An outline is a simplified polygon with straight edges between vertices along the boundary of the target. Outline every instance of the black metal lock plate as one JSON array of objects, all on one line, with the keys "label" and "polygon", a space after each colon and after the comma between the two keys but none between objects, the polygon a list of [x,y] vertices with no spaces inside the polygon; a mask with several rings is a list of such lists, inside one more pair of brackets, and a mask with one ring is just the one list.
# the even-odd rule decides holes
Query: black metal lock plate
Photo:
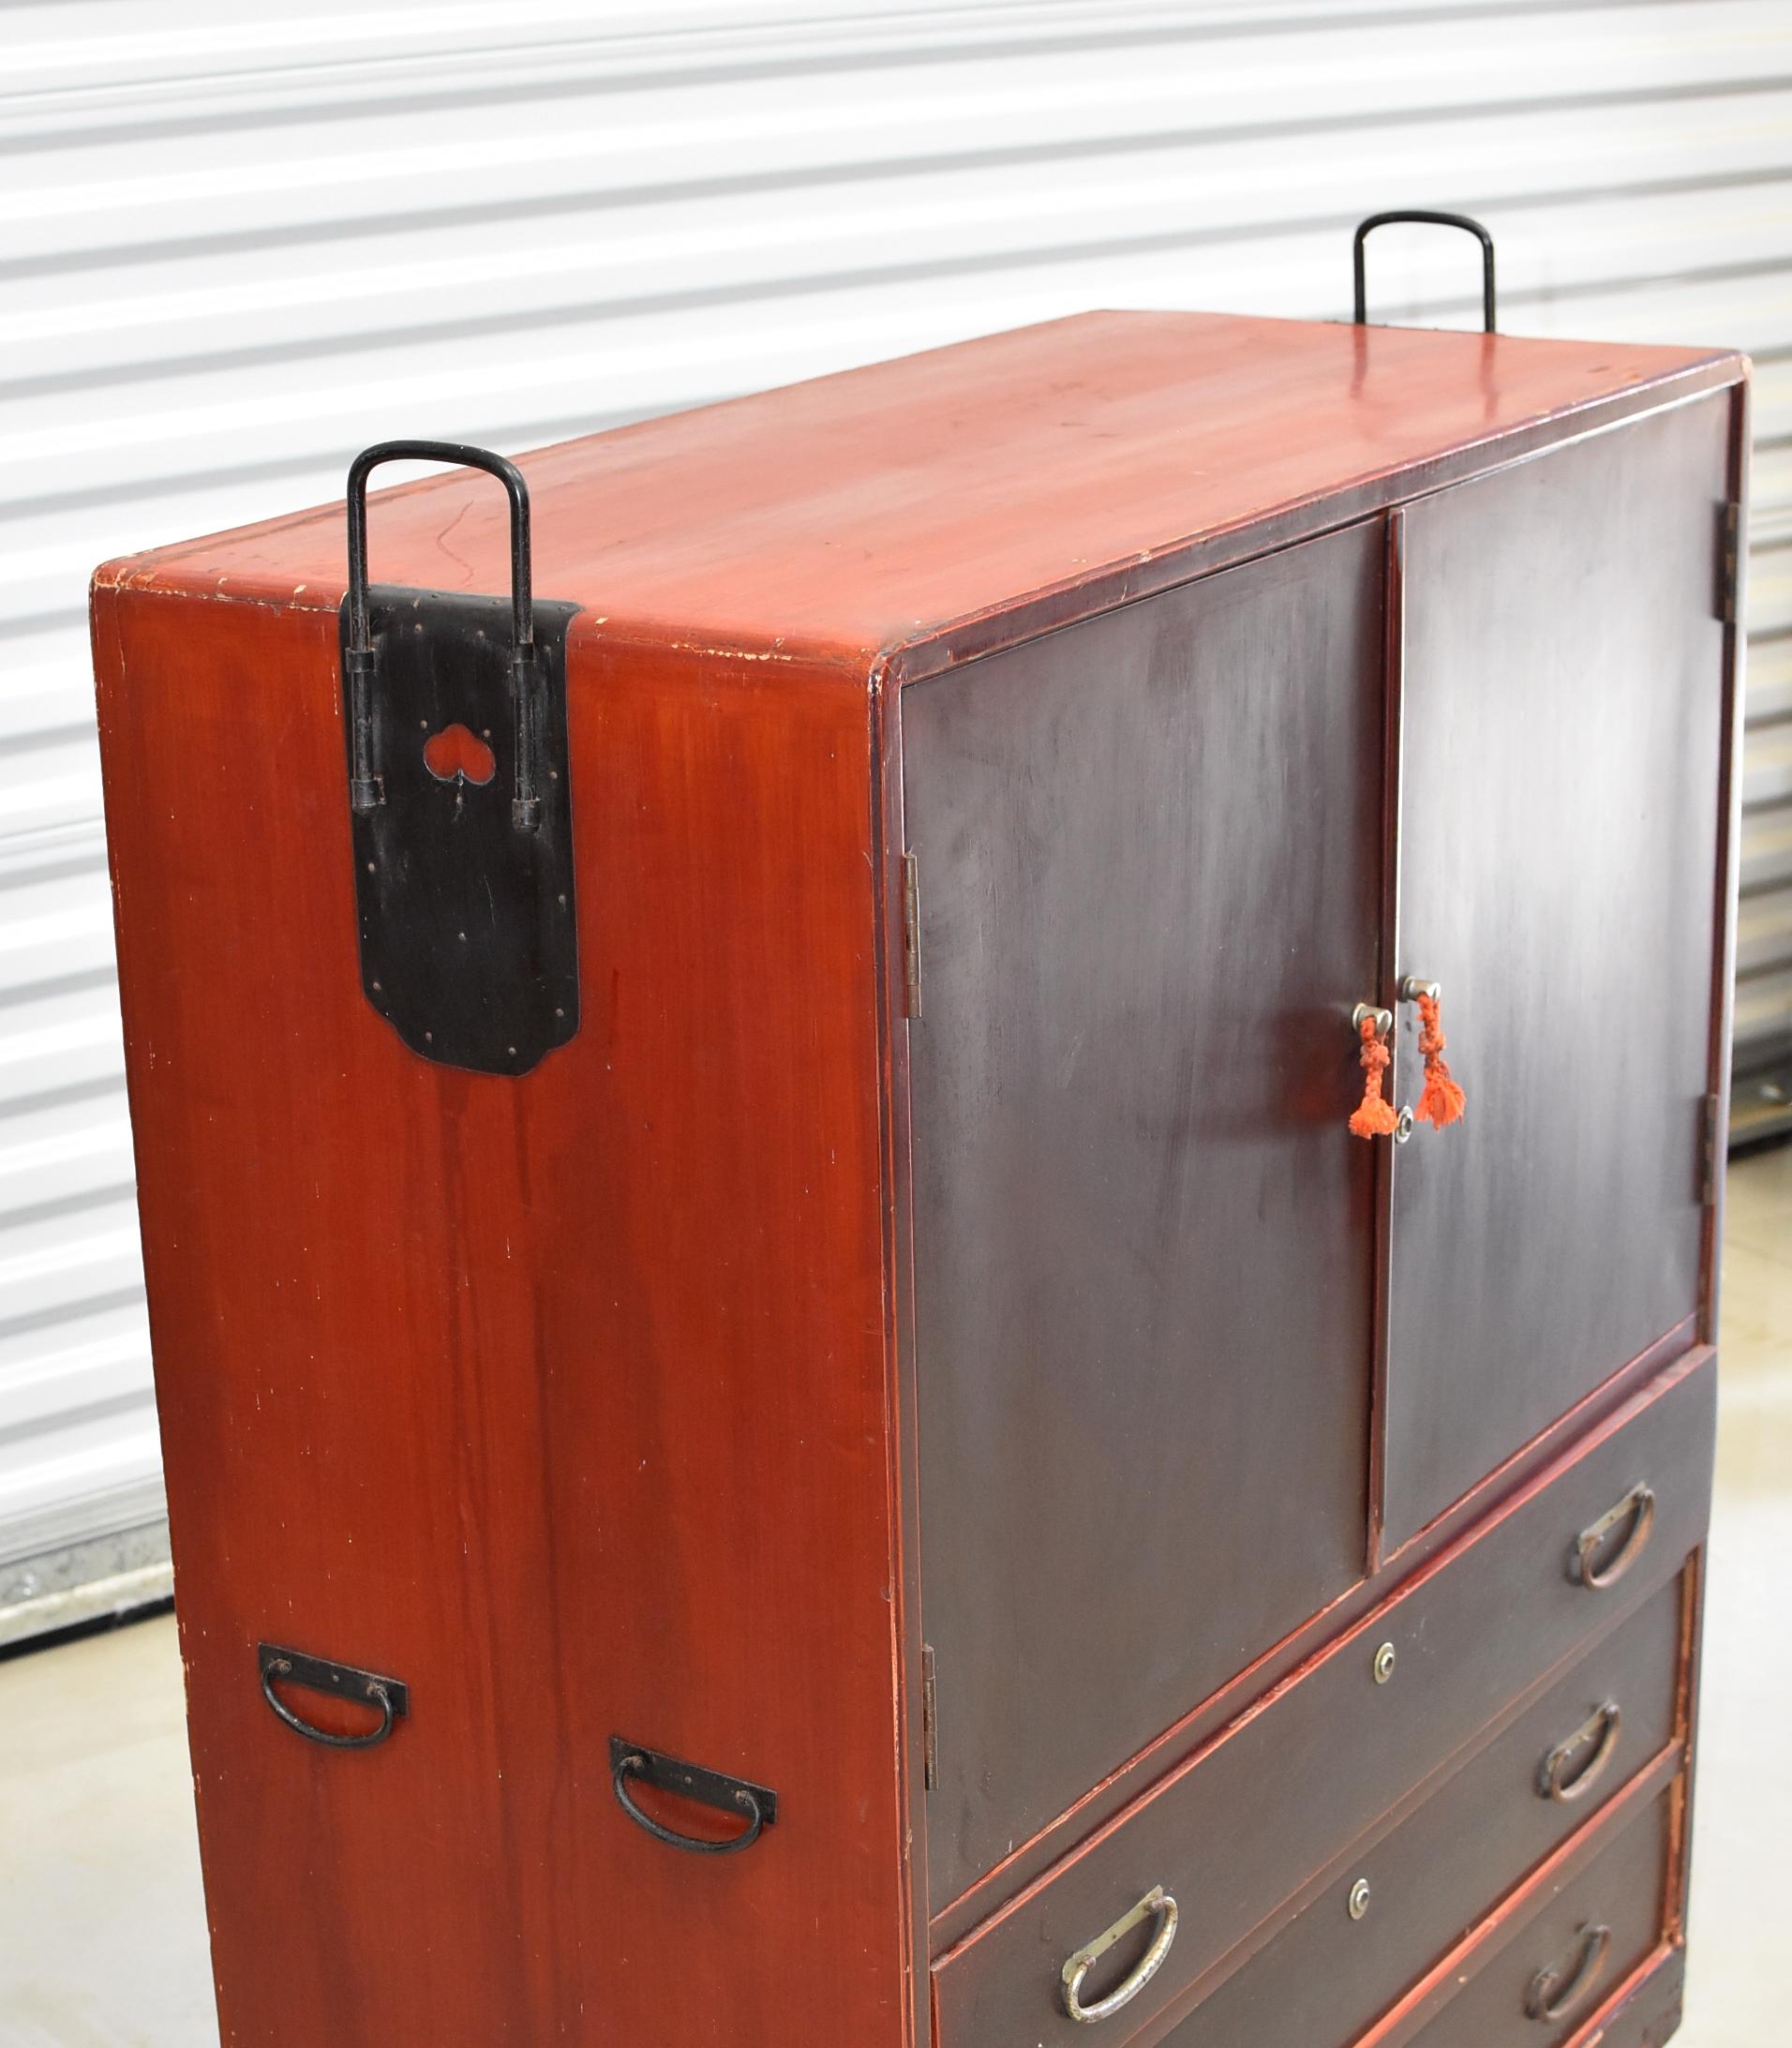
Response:
[{"label": "black metal lock plate", "polygon": [[[512,815],[517,768],[517,724],[512,673],[512,605],[507,599],[377,586],[368,590],[368,619],[378,678],[369,701],[380,800],[351,813],[362,981],[367,999],[414,1052],[437,1062],[482,1072],[520,1075],[575,1035],[579,1020],[575,904],[565,687],[567,633],[576,604],[537,603],[539,824],[517,830]],[[345,730],[353,777],[352,707],[349,686],[350,605],[341,610]]]}]

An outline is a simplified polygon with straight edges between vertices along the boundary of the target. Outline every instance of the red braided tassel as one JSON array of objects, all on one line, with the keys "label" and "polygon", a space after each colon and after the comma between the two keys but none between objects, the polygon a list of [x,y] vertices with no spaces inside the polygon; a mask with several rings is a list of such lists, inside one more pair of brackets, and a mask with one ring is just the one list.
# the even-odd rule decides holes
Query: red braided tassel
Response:
[{"label": "red braided tassel", "polygon": [[1424,1058],[1425,1077],[1424,1088],[1414,1111],[1415,1119],[1430,1123],[1440,1129],[1463,1116],[1466,1105],[1464,1091],[1454,1079],[1442,1055],[1447,1041],[1441,1027],[1439,1001],[1434,995],[1420,994],[1416,998],[1421,1019],[1418,1047]]},{"label": "red braided tassel", "polygon": [[1378,1034],[1374,1017],[1366,1015],[1359,1029],[1362,1042],[1361,1062],[1366,1078],[1362,1101],[1350,1119],[1349,1128],[1352,1133],[1364,1138],[1393,1134],[1398,1127],[1398,1114],[1382,1094],[1383,1078],[1392,1057],[1388,1047]]}]

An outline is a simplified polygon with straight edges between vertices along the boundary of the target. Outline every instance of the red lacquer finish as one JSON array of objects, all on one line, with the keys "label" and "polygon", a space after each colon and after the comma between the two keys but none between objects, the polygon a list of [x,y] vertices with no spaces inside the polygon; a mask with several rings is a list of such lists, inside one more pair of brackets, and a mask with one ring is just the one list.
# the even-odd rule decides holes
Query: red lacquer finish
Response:
[{"label": "red lacquer finish", "polygon": [[[1736,379],[1736,357],[1718,352],[1180,314],[1092,312],[624,428],[520,456],[534,503],[536,593],[587,603],[608,635],[780,661],[796,649],[864,674],[879,652],[903,649],[905,678],[1216,564],[1375,508],[1588,426]],[[508,570],[507,506],[487,479],[460,471],[377,495],[370,522],[374,580],[448,590],[500,590]],[[301,606],[336,604],[344,583],[342,513],[334,506],[137,559],[129,581]]]},{"label": "red lacquer finish", "polygon": [[[1137,798],[1113,768],[1114,668],[1058,678],[1092,731],[1063,740],[1039,680],[1099,639],[1049,632],[1131,602],[1141,755],[1160,696],[1196,692],[1217,761],[1252,722],[1262,797],[1190,875],[1187,920],[1152,943],[1172,956],[1236,861],[1262,860],[1260,927],[1322,857],[1258,821],[1325,815],[1291,764],[1292,713],[1339,684],[1337,634],[1277,638],[1288,608],[1266,599],[1238,631],[1268,680],[1231,706],[1182,659],[1186,583],[1306,542],[1363,575],[1353,744],[1308,751],[1351,819],[1361,884],[1335,915],[1351,966],[1275,1002],[1196,961],[1162,1003],[1136,999],[1162,889],[1091,897],[1113,944],[1103,997],[1172,1077],[1217,1030],[1202,1003],[1242,1005],[1270,1079],[1314,1044],[1349,1078],[1351,1005],[1392,974],[1399,806],[1390,801],[1403,678],[1396,509],[1570,441],[1739,383],[1733,355],[1180,315],[1099,313],[978,341],[521,456],[533,500],[535,596],[573,604],[566,677],[582,1012],[577,1034],[518,1080],[437,1067],[409,1052],[362,992],[336,619],[346,576],[340,504],[107,566],[95,582],[95,649],[145,1254],[222,2039],[233,2048],[928,2048],[930,1954],[948,1988],[1012,1943],[1014,1996],[940,2009],[956,2048],[1060,2038],[1059,1936],[1090,1936],[1156,1880],[1101,1863],[1108,1843],[1147,1840],[1192,1771],[1342,1644],[1329,1765],[1399,1753],[1362,1632],[1461,1553],[1474,1610],[1441,1612],[1433,1645],[1480,1626],[1500,1531],[1542,1482],[1703,1364],[1711,1276],[1632,1359],[1591,1357],[1558,1405],[1421,1503],[1428,1523],[1390,1561],[1374,1511],[1385,1485],[1390,1223],[1345,1203],[1341,1263],[1357,1293],[1340,1526],[1324,1570],[1145,1692],[1149,1702],[929,1895],[922,1539],[1023,1526],[970,1471],[946,1514],[923,1484],[918,1269],[917,1163],[945,1124],[909,1059],[933,945],[936,1032],[954,1018],[939,951],[981,932],[977,838],[1000,807],[933,786],[920,691],[1001,649],[1020,785],[1099,808]],[[1635,1481],[1629,1466],[1536,1534],[1538,1567],[1498,1621],[1511,1669],[1460,1680],[1453,1747],[1344,1803],[1331,1834],[1260,1875],[1277,1911],[1486,1742],[1605,1609],[1560,1576],[1575,1532]],[[1173,1307],[1182,1185],[1223,1208],[1250,1142],[1277,1143],[1233,1069],[1202,1078],[1245,1131],[1133,1105],[1162,1153],[1162,1185],[1127,1168],[1142,1222],[1114,1233],[1115,1326]],[[498,593],[508,576],[507,511],[487,479],[454,471],[380,495],[370,519],[375,583]],[[632,1823],[612,1795],[613,1736],[777,1790],[777,1821],[740,1856],[682,1857]],[[410,1709],[388,1742],[358,1753],[308,1745],[268,1711],[256,1665],[261,1642],[403,1679]],[[1266,1398],[1255,1324],[1203,1351],[1187,1308],[1166,1319],[1193,1435]],[[1014,1334],[1002,1318],[958,1365],[1036,1428],[1087,1421],[1049,1373],[980,1369]],[[1699,1474],[1664,1495],[1648,1584],[1666,1583],[1703,1531]],[[1242,1908],[1177,1994],[1227,1980],[1275,1931]],[[430,740],[437,777],[481,786],[497,770],[478,733],[452,724]],[[939,1740],[964,1742],[971,1617],[945,1645]],[[1083,1559],[1069,1546],[1062,1683],[1101,1688],[1074,1660]],[[1045,946],[1021,946],[1003,996],[1051,998]],[[659,1820],[714,1840],[739,1826],[643,1791]],[[990,1765],[962,1749],[934,1761],[939,1802]],[[1679,1982],[1659,1972],[1622,1993],[1649,2026]],[[1098,1219],[1113,1210],[1090,1148],[1068,1157]],[[1473,1084],[1476,1018],[1451,1008],[1452,1058]],[[1122,1415],[1105,1499],[1135,1511]],[[904,853],[933,817],[924,866],[906,931]],[[367,1712],[291,1695],[323,1727],[364,1729]],[[1261,1806],[1247,1784],[1208,1838],[1249,1828]],[[1061,1238],[1071,1293],[1098,1231]],[[1146,1066],[1107,1039],[1120,1099]],[[1075,1929],[1029,1917],[1073,1887]],[[1349,1094],[1312,1112],[1342,1146]],[[1222,1470],[1202,1512],[1237,1523]],[[1267,1425],[1230,1462],[1278,1457]],[[1291,1275],[1313,1247],[1259,1248]],[[1179,755],[1159,795],[1174,821]]]},{"label": "red lacquer finish", "polygon": [[[97,627],[132,1096],[195,1764],[225,2041],[291,2048],[485,2048],[485,2043],[903,2041],[905,1869],[893,1685],[901,1623],[889,1471],[866,695],[800,670],[578,638],[571,660],[585,1016],[577,1039],[520,1082],[435,1068],[407,1052],[359,989],[333,613],[99,592]],[[698,1865],[631,1826],[612,1800],[606,1742],[614,1733],[777,1788],[781,1817],[750,1855]],[[404,1678],[411,1712],[386,1746],[346,1756],[308,1746],[276,1722],[257,1690],[260,1638]]]}]

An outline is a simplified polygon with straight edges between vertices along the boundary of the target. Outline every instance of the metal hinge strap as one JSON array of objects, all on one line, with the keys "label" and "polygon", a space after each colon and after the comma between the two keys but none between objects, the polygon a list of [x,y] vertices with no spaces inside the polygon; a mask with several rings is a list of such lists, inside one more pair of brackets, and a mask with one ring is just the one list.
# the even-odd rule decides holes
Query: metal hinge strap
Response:
[{"label": "metal hinge strap", "polygon": [[934,1652],[931,1645],[922,1645],[922,1687],[924,1788],[930,1792],[937,1786],[937,1704]]},{"label": "metal hinge strap", "polygon": [[1721,1166],[1720,1133],[1723,1124],[1723,1099],[1717,1094],[1708,1094],[1704,1100],[1702,1159],[1701,1206],[1710,1207],[1716,1203]]},{"label": "metal hinge strap", "polygon": [[917,857],[911,852],[902,856],[903,884],[903,1015],[917,1020],[921,1013],[918,889]]}]

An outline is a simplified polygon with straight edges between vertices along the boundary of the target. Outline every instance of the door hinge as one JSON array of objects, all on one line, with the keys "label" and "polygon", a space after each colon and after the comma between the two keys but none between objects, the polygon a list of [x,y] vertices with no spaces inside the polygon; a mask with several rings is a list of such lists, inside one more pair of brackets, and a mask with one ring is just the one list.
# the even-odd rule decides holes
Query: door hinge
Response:
[{"label": "door hinge", "polygon": [[1701,1158],[1701,1207],[1710,1207],[1716,1203],[1722,1161],[1720,1137],[1723,1127],[1723,1099],[1718,1094],[1710,1094],[1704,1099]]},{"label": "door hinge", "polygon": [[1739,500],[1726,502],[1721,509],[1721,526],[1718,607],[1717,616],[1722,622],[1732,625],[1740,623],[1741,576],[1741,549],[1742,508]]},{"label": "door hinge", "polygon": [[910,851],[902,856],[903,956],[903,1016],[917,1020],[921,1015],[921,997],[918,888],[917,857]]},{"label": "door hinge", "polygon": [[923,1644],[922,1651],[923,1777],[925,1789],[932,1792],[937,1786],[937,1708],[934,1651],[932,1646]]}]

